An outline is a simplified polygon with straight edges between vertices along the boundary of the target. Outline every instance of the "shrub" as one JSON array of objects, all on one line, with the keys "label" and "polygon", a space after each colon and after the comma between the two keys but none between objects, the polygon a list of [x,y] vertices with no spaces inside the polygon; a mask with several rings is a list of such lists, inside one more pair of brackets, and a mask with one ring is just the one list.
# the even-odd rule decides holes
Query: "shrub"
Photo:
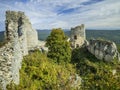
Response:
[{"label": "shrub", "polygon": [[71,58],[71,51],[70,44],[71,43],[67,42],[67,39],[63,31],[61,31],[63,30],[59,28],[57,29],[53,29],[50,35],[51,36],[48,36],[46,45],[47,45],[49,50],[48,53],[48,57],[54,59],[56,62],[61,63],[66,62],[70,62]]},{"label": "shrub", "polygon": [[[24,59],[22,63],[22,69],[20,71],[20,84],[18,85],[16,85],[12,83],[7,87],[8,89],[9,90],[66,90],[68,89],[66,88],[70,88],[68,80],[71,74],[75,74],[75,69],[73,69],[73,65],[69,64],[59,65],[58,64],[53,62],[54,61],[46,57],[47,56],[43,54],[38,51],[35,52],[29,55],[24,57]],[[69,89],[68,90],[72,90],[70,89]]]},{"label": "shrub", "polygon": [[[92,55],[92,54],[88,52],[86,48],[79,48],[81,49],[77,49],[73,50],[72,55],[72,63],[75,63],[76,65],[77,71],[82,78],[83,80],[83,84],[81,89],[84,90],[120,90],[120,69],[119,71],[120,66],[120,62],[117,61],[119,60],[114,60],[111,62],[107,62],[100,60],[99,60]],[[114,76],[113,74],[113,70],[116,70],[116,74]]]}]

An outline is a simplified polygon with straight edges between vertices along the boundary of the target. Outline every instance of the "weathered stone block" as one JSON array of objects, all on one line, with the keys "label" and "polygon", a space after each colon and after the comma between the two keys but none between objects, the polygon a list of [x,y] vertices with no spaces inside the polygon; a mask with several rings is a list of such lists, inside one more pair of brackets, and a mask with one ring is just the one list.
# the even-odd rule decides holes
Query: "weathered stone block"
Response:
[{"label": "weathered stone block", "polygon": [[92,53],[94,56],[95,54],[95,57],[101,60],[110,61],[114,59],[116,56],[119,61],[119,51],[118,53],[117,48],[114,42],[107,41],[103,40],[90,40],[89,45],[87,45],[87,47],[88,51]]}]

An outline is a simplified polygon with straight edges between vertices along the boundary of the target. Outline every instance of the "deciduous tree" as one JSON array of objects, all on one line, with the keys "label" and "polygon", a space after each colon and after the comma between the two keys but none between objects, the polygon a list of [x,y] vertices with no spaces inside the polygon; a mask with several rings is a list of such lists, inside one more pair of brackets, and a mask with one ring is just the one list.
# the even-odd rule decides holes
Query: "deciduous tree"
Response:
[{"label": "deciduous tree", "polygon": [[67,38],[64,33],[62,29],[58,28],[59,29],[53,29],[50,35],[51,36],[48,36],[46,45],[47,45],[49,50],[48,53],[48,57],[53,58],[51,59],[57,60],[55,61],[59,63],[64,62],[70,62],[71,58],[71,51],[70,44],[71,43],[67,42]]}]

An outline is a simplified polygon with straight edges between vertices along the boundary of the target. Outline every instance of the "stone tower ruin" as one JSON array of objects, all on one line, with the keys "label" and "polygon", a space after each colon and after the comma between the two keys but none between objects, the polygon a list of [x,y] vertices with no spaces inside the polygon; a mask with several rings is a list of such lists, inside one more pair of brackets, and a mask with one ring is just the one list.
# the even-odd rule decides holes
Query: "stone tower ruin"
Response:
[{"label": "stone tower ruin", "polygon": [[7,43],[3,46],[0,48],[0,88],[2,88],[2,90],[6,90],[6,85],[10,83],[11,81],[15,83],[15,84],[19,84],[19,70],[20,70],[23,57],[23,56],[27,55],[29,50],[32,48],[36,47],[38,44],[38,40],[37,31],[33,29],[31,24],[27,17],[24,13],[25,12],[6,11],[6,19],[5,23],[6,27],[5,36],[5,40]]},{"label": "stone tower ruin", "polygon": [[86,38],[85,31],[85,26],[86,25],[82,24],[79,26],[74,27],[76,28],[71,28],[71,34],[70,39],[72,48],[81,47],[84,43]]}]

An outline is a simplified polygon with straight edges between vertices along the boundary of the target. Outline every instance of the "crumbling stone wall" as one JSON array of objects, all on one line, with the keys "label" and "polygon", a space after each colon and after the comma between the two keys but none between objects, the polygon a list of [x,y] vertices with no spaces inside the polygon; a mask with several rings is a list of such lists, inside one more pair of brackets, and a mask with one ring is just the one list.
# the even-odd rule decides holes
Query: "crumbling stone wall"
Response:
[{"label": "crumbling stone wall", "polygon": [[84,24],[79,25],[81,26],[76,26],[75,28],[71,28],[71,34],[70,39],[72,48],[80,47],[84,45],[87,46],[88,51],[94,55],[95,55],[95,57],[101,60],[110,61],[114,59],[114,58],[118,58],[116,59],[120,60],[120,55],[118,51],[117,52],[117,47],[115,43],[110,41],[102,40],[97,40],[91,39],[93,40],[87,41],[86,38],[85,28]]},{"label": "crumbling stone wall", "polygon": [[19,84],[19,69],[21,68],[21,64],[23,56],[28,54],[28,50],[32,47],[32,48],[37,46],[38,41],[37,32],[33,29],[32,28],[31,24],[28,19],[25,15],[24,12],[7,11],[6,12],[6,18],[5,25],[6,23],[5,39],[7,42],[4,46],[0,48],[0,85],[3,90],[6,90],[6,85],[10,83],[12,80],[15,84]]},{"label": "crumbling stone wall", "polygon": [[81,26],[76,26],[75,28],[71,28],[71,36],[70,37],[71,45],[73,48],[80,47],[84,44],[85,38],[86,40],[85,28],[84,24],[79,25]]},{"label": "crumbling stone wall", "polygon": [[95,57],[101,60],[110,61],[114,60],[114,58],[118,58],[116,59],[120,60],[119,52],[117,51],[117,47],[115,43],[110,41],[101,40],[97,40],[91,39],[93,40],[90,40],[88,45],[87,48],[89,51],[90,52],[94,55],[95,55]]},{"label": "crumbling stone wall", "polygon": [[38,38],[37,31],[33,29],[31,23],[25,23],[25,28],[23,28],[27,30],[26,34],[27,36],[27,45],[29,51],[30,49],[36,47],[38,44]]},{"label": "crumbling stone wall", "polygon": [[26,19],[26,15],[25,17],[24,12],[20,12],[19,10],[19,12],[11,11],[6,11],[6,22],[5,20],[6,24],[6,28],[5,35],[6,40],[12,42],[10,41],[15,42],[16,39],[18,43],[19,42],[21,44],[19,44],[23,55],[27,55],[28,54],[27,41],[26,36],[27,38],[26,34],[27,30],[25,29],[26,25],[25,27]]}]

